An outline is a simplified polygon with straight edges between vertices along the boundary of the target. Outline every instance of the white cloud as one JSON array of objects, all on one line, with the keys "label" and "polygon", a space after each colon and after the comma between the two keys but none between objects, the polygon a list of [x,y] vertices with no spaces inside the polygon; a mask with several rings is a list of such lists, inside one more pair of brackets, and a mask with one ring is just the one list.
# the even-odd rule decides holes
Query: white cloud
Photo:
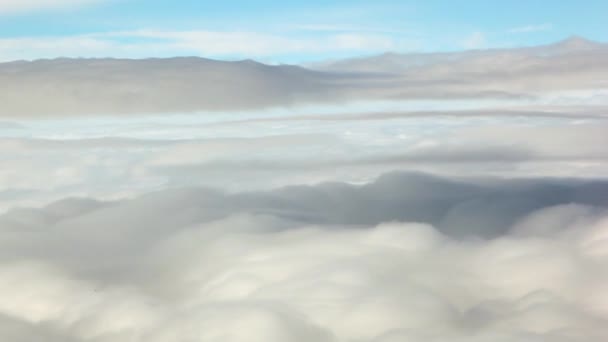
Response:
[{"label": "white cloud", "polygon": [[[509,107],[515,102],[498,103],[488,107],[480,101],[468,102],[448,101],[430,106],[423,103],[405,102],[394,108],[387,107],[384,112],[373,112],[381,105],[370,103],[365,106],[339,106],[333,112],[310,108],[224,113],[169,114],[160,116],[130,116],[97,118],[93,116],[36,120],[15,120],[14,124],[0,127],[0,134],[14,138],[0,138],[0,153],[11,168],[0,168],[0,211],[19,205],[40,205],[61,197],[89,195],[102,199],[112,199],[139,194],[169,186],[214,186],[236,191],[265,189],[293,184],[309,184],[337,179],[349,182],[364,182],[381,173],[401,168],[450,175],[550,176],[595,178],[606,174],[608,155],[603,147],[607,144],[604,107],[573,109],[572,104],[548,107],[530,105],[520,108]],[[585,94],[580,94],[580,103],[588,102]]]},{"label": "white cloud", "polygon": [[[0,117],[122,113],[126,114],[258,109],[284,106],[338,104],[350,102],[379,100],[430,101],[437,98],[518,101],[545,98],[548,93],[596,92],[590,103],[599,104],[606,99],[602,75],[608,73],[605,44],[582,41],[578,39],[574,47],[571,40],[546,46],[510,49],[420,54],[387,54],[330,63],[318,70],[282,65],[264,65],[250,61],[229,62],[195,58],[176,58],[133,60],[99,59],[91,60],[73,59],[0,64],[2,71],[0,101],[3,105]],[[344,51],[361,51],[367,49],[388,50],[396,42],[379,36],[366,36],[344,33],[315,38],[289,39],[285,37],[238,32],[176,32],[137,31],[64,39],[29,40],[25,38],[0,40],[0,55],[8,59],[31,55],[52,57],[62,54],[85,57],[110,55],[120,57],[178,55],[228,56],[240,58],[284,52],[297,56]],[[474,35],[470,47],[477,45],[483,37]],[[31,101],[30,96],[36,96],[39,101]],[[509,69],[509,77],[505,77],[504,71]]]},{"label": "white cloud", "polygon": [[347,25],[318,24],[317,24],[307,24],[303,25],[295,25],[289,26],[290,29],[306,31],[321,32],[351,32],[364,33],[373,33],[380,34],[378,33],[411,35],[414,31],[412,30],[388,28],[369,26]]},{"label": "white cloud", "polygon": [[[5,64],[0,132],[0,278],[0,340],[24,342],[44,341],[147,342],[199,341],[254,342],[399,342],[403,341],[510,342],[598,342],[608,340],[608,209],[606,95],[595,82],[605,72],[603,47],[565,50],[560,45],[499,52],[472,51],[462,55],[430,54],[433,63],[411,69],[407,55],[382,55],[380,69],[405,63],[401,76],[344,74],[344,78],[288,66],[267,66],[249,62],[233,63],[187,58],[126,62],[106,59],[91,61],[60,60]],[[217,44],[215,52],[230,51],[237,41],[258,36],[223,35],[140,31],[109,36],[82,37],[80,43],[103,52],[126,35],[136,35],[152,44]],[[402,101],[343,105],[336,101],[332,110],[309,106],[264,110],[256,105],[294,102],[298,93],[333,99],[341,93],[364,101],[379,94]],[[350,50],[367,44],[359,36],[337,35],[332,43]],[[241,111],[195,112],[211,103],[245,104]],[[9,106],[15,99],[35,110],[31,116]],[[254,51],[269,49],[281,39],[242,48]],[[523,93],[527,96],[495,98],[504,92]],[[61,115],[44,115],[55,104]],[[174,112],[196,100],[184,114]],[[99,107],[115,116],[98,116]],[[158,114],[141,115],[142,107]],[[135,95],[146,89],[145,101]],[[70,42],[56,42],[68,50]],[[418,171],[386,173],[395,169]]]},{"label": "white cloud", "polygon": [[134,58],[185,55],[197,55],[210,57],[257,58],[296,54],[312,57],[316,54],[378,52],[401,49],[412,45],[386,35],[378,33],[345,32],[328,34],[321,36],[299,36],[254,32],[186,31],[172,31],[140,30],[139,31],[119,32],[73,36],[10,38],[0,39],[0,60],[8,61],[12,60],[63,57],[121,57]]},{"label": "white cloud", "polygon": [[530,25],[529,25],[517,27],[512,28],[507,31],[510,33],[528,33],[537,32],[548,31],[553,29],[553,25],[548,23],[544,23],[546,24]]},{"label": "white cloud", "polygon": [[202,55],[235,55],[266,56],[280,54],[340,51],[383,50],[396,48],[397,44],[393,39],[386,36],[361,33],[346,33],[327,35],[321,38],[289,37],[280,35],[250,32],[228,32],[194,31],[171,32],[157,31],[135,31],[122,33],[119,35],[155,39],[169,39],[177,49],[196,51]]},{"label": "white cloud", "polygon": [[57,9],[72,8],[72,7],[86,5],[100,2],[101,0],[0,0],[0,15],[5,14],[33,11],[53,9]]},{"label": "white cloud", "polygon": [[[17,341],[55,340],[68,341],[96,340],[100,342],[145,341],[164,342],[186,340],[211,341],[289,342],[398,341],[408,340],[453,341],[562,341],[599,342],[608,339],[607,253],[608,211],[594,192],[607,186],[605,182],[582,183],[537,179],[521,181],[491,180],[469,183],[425,176],[392,174],[375,183],[356,188],[338,184],[288,188],[265,193],[225,193],[196,189],[164,191],[129,200],[107,203],[72,198],[37,210],[20,210],[0,217],[0,293],[6,294],[0,302],[0,336],[8,336],[2,329],[9,326]],[[498,222],[504,226],[494,238],[455,239],[459,229],[475,234],[472,223],[491,230]],[[554,205],[557,198],[568,204],[571,198],[588,204]],[[437,227],[412,221],[437,220]]]},{"label": "white cloud", "polygon": [[465,38],[463,42],[463,47],[467,48],[468,49],[478,49],[483,47],[486,43],[486,35],[482,32],[477,31],[479,32],[474,32]]}]

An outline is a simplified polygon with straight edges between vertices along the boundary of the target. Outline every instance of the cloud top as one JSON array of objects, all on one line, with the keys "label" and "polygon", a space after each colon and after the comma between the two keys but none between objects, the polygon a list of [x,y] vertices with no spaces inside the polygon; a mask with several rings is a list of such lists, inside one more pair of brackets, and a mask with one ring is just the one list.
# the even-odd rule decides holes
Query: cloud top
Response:
[{"label": "cloud top", "polygon": [[523,181],[485,180],[449,180],[418,174],[390,174],[369,185],[355,187],[337,183],[308,187],[291,187],[270,192],[229,194],[200,189],[162,191],[130,200],[107,202],[78,199],[64,200],[43,208],[14,211],[0,217],[0,291],[9,295],[0,302],[0,334],[21,340],[170,341],[195,339],[201,341],[400,341],[408,339],[480,341],[603,341],[608,335],[605,324],[608,317],[606,239],[608,215],[607,183],[532,179]]},{"label": "cloud top", "polygon": [[[245,110],[306,104],[336,104],[353,101],[380,100],[479,99],[533,99],[553,93],[605,89],[601,76],[607,73],[606,57],[608,50],[605,45],[578,39],[571,39],[560,43],[542,47],[435,54],[389,54],[367,59],[349,60],[329,64],[314,70],[297,66],[281,65],[272,66],[250,61],[225,62],[198,58],[181,58],[134,60],[116,59],[61,59],[6,63],[0,64],[0,83],[4,90],[0,96],[3,104],[0,117],[33,117],[67,115],[183,112],[229,110]],[[35,96],[38,101],[28,101]]]}]

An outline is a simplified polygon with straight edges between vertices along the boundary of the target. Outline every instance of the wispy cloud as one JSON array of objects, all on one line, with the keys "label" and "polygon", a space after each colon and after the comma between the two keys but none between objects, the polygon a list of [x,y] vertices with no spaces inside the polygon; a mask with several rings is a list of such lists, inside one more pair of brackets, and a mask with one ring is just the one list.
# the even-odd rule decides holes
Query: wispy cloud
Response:
[{"label": "wispy cloud", "polygon": [[353,52],[361,53],[382,52],[407,48],[407,43],[387,34],[355,32],[336,32],[313,36],[303,35],[295,37],[291,35],[259,32],[239,31],[208,31],[202,30],[182,31],[137,30],[131,31],[87,34],[61,37],[32,37],[0,39],[0,59],[4,61],[22,59],[50,58],[59,56],[78,57],[158,57],[180,55],[198,55],[211,57],[234,58],[262,57],[293,54],[308,55]]},{"label": "wispy cloud", "polygon": [[202,54],[223,55],[249,55],[260,56],[284,53],[325,51],[378,49],[382,50],[395,48],[398,44],[393,38],[383,35],[376,34],[354,33],[345,32],[337,34],[331,34],[320,37],[289,37],[285,35],[251,32],[186,31],[164,31],[142,30],[118,34],[122,37],[135,37],[149,39],[163,40],[179,49],[198,51]]},{"label": "wispy cloud", "polygon": [[25,12],[42,10],[57,9],[61,9],[101,2],[103,0],[0,0],[0,15],[5,14]]},{"label": "wispy cloud", "polygon": [[290,26],[292,29],[301,31],[322,32],[347,32],[370,33],[400,34],[412,34],[416,31],[401,28],[399,29],[387,27],[383,27],[347,25],[323,24],[304,24],[302,25],[298,25]]},{"label": "wispy cloud", "polygon": [[553,29],[553,25],[549,23],[543,23],[545,24],[530,25],[515,27],[512,28],[507,31],[510,33],[524,33],[539,32],[548,31]]},{"label": "wispy cloud", "polygon": [[462,45],[466,48],[469,49],[475,49],[483,47],[486,43],[486,35],[482,32],[476,31],[478,32],[474,32],[465,38]]}]

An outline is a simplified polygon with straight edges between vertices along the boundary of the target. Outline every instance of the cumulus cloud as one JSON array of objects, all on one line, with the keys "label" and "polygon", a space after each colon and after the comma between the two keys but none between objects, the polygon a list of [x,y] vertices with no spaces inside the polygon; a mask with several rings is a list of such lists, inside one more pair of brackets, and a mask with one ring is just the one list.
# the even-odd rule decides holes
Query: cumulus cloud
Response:
[{"label": "cumulus cloud", "polygon": [[179,340],[224,341],[400,341],[405,339],[500,341],[602,341],[607,337],[608,299],[603,292],[607,284],[605,244],[608,201],[606,182],[535,179],[523,180],[448,180],[420,174],[390,174],[364,187],[335,183],[306,187],[290,187],[273,191],[229,194],[213,190],[189,189],[162,191],[130,200],[103,202],[81,199],[64,200],[43,208],[14,211],[1,216],[0,291],[9,295],[0,302],[0,326],[19,340],[172,341]]}]

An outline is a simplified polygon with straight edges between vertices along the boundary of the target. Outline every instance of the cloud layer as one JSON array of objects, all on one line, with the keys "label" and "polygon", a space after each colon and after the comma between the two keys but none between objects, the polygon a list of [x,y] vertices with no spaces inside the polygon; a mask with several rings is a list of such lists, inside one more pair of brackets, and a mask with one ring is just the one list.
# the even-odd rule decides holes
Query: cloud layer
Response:
[{"label": "cloud layer", "polygon": [[[22,61],[0,64],[0,84],[4,90],[0,96],[3,106],[0,112],[0,117],[33,117],[84,114],[156,113],[256,109],[307,104],[341,103],[366,100],[490,99],[532,100],[549,97],[549,101],[556,101],[562,97],[606,89],[607,58],[608,50],[604,44],[574,38],[560,43],[541,47],[500,50],[485,50],[455,53],[423,54],[389,54],[365,59],[349,60],[318,66],[314,70],[301,67],[284,65],[270,66],[251,61],[225,62],[196,58],[181,58],[134,60],[114,59],[61,59],[26,62]],[[77,47],[104,45],[88,37]],[[21,42],[0,41],[10,51]],[[176,33],[166,33],[163,39],[173,37]],[[48,43],[54,47],[59,42],[53,41]],[[186,39],[199,39],[197,34],[191,37]],[[605,95],[597,100],[606,102]],[[219,37],[218,41],[231,40]],[[39,101],[29,101],[33,96]]]},{"label": "cloud layer", "polygon": [[347,112],[310,114],[305,108],[300,113],[267,111],[235,114],[158,116],[111,118],[88,117],[67,119],[7,121],[0,129],[0,150],[3,162],[12,167],[0,169],[0,212],[18,205],[38,206],[69,196],[84,196],[110,200],[132,196],[168,187],[197,186],[217,187],[231,191],[264,190],[295,184],[312,184],[325,181],[340,180],[351,183],[367,182],[380,174],[397,169],[414,170],[449,176],[554,177],[603,178],[606,173],[606,123],[604,107],[557,106],[507,109],[480,108],[468,110],[442,110],[407,112],[356,112],[359,108],[339,108]]},{"label": "cloud layer", "polygon": [[450,54],[388,55],[308,67],[264,65],[253,61],[227,62],[195,58],[131,60],[105,59],[62,59],[0,64],[0,164],[0,341],[171,342],[175,341],[326,342],[463,341],[598,342],[608,340],[608,155],[605,45],[572,38],[557,45],[522,49],[475,51]]},{"label": "cloud layer", "polygon": [[407,339],[481,341],[602,341],[607,337],[608,301],[604,290],[608,283],[606,251],[608,183],[537,180],[514,181],[482,180],[456,181],[414,174],[391,174],[370,185],[355,187],[337,183],[310,187],[291,187],[271,192],[231,194],[201,189],[168,190],[126,201],[100,202],[82,199],[64,200],[40,209],[12,211],[1,217],[0,285],[2,293],[11,294],[0,302],[0,332],[17,340],[132,341],[402,341]]}]

